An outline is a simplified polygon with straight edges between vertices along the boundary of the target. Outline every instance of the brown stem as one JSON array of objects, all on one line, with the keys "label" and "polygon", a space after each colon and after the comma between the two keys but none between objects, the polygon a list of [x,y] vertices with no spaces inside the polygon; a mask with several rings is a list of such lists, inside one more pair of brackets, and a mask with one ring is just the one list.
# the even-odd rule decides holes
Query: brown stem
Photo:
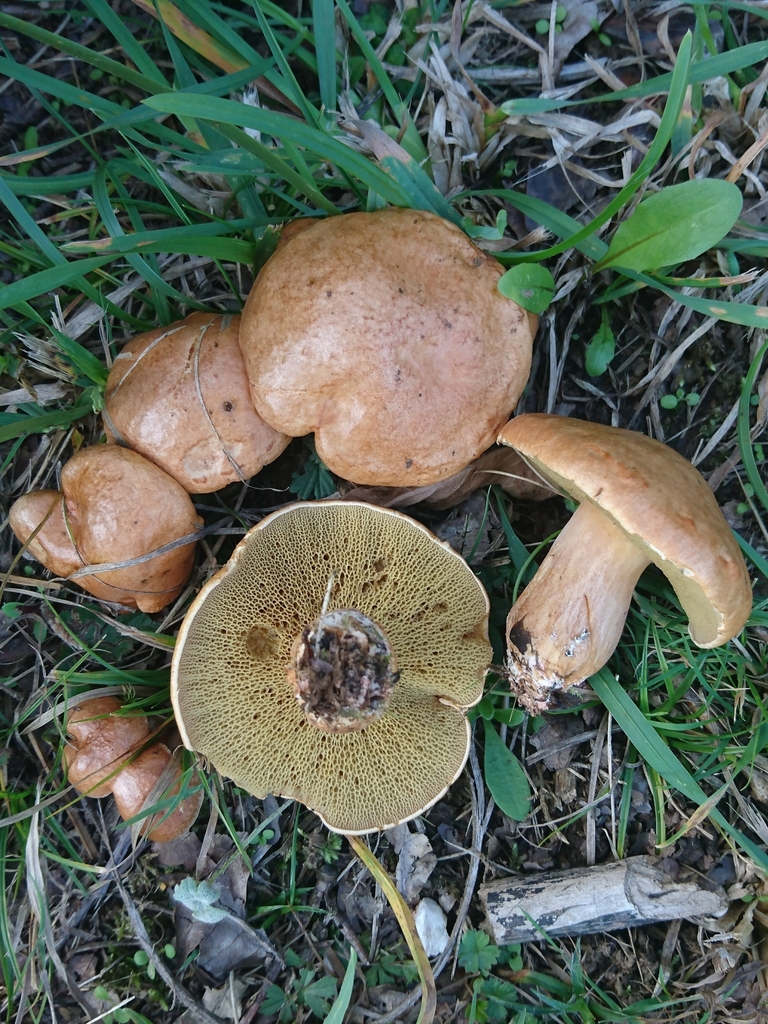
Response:
[{"label": "brown stem", "polygon": [[507,623],[508,669],[511,685],[523,705],[535,714],[548,708],[552,693],[583,681],[605,664],[619,641],[637,579],[649,562],[648,554],[592,502],[584,500],[559,536],[533,579],[509,613]]}]

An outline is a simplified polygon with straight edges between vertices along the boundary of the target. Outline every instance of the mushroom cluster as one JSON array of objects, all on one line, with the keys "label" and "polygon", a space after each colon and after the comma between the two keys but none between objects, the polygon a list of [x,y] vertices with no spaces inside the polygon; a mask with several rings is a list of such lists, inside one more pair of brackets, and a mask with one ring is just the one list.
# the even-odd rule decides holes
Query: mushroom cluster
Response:
[{"label": "mushroom cluster", "polygon": [[[282,452],[292,437],[315,431],[320,451],[332,470],[358,484],[409,486],[437,482],[464,470],[489,444],[514,407],[527,379],[536,320],[496,290],[503,269],[451,224],[432,214],[391,209],[290,224],[253,287],[242,316],[196,313],[173,325],[137,335],[118,354],[108,377],[103,415],[108,444],[78,454],[62,471],[62,492],[43,491],[23,496],[11,510],[11,527],[30,552],[58,575],[72,578],[96,597],[145,611],[158,611],[178,596],[192,569],[193,547],[179,542],[200,524],[186,495],[208,493],[253,476]],[[167,512],[171,492],[187,506]]]},{"label": "mushroom cluster", "polygon": [[[231,560],[201,591],[184,620],[172,662],[172,698],[183,742],[253,794],[291,796],[314,808],[331,829],[356,835],[405,821],[432,805],[461,771],[468,752],[467,708],[479,700],[489,659],[487,596],[463,560],[413,519],[354,499],[369,495],[391,504],[428,500],[446,508],[476,486],[501,478],[522,497],[541,498],[544,487],[570,494],[580,505],[507,621],[508,669],[513,690],[532,713],[546,709],[557,692],[581,682],[604,665],[618,642],[636,580],[650,562],[665,571],[689,619],[691,637],[702,648],[723,644],[743,627],[751,606],[750,583],[743,559],[707,484],[692,466],[665,445],[633,432],[532,413],[507,422],[527,381],[537,319],[498,292],[502,268],[453,225],[429,212],[389,209],[292,223],[256,279],[241,317],[200,313],[130,340],[118,356],[108,378],[103,422],[109,443],[79,452],[61,471],[61,490],[28,494],[11,509],[10,525],[36,558],[100,598],[154,613],[179,596],[192,569],[195,533],[201,524],[189,497],[249,479],[282,452],[291,438],[313,433],[322,460],[353,487],[348,500],[289,505],[267,517],[242,540]],[[120,793],[137,772],[111,774],[132,743],[94,771],[97,791]],[[81,751],[66,756],[75,780],[95,735],[75,713],[70,726]],[[166,762],[164,750],[152,746],[131,765]],[[485,452],[495,440],[515,450]]]},{"label": "mushroom cluster", "polygon": [[[66,726],[72,740],[64,747],[63,756],[69,782],[82,794],[94,797],[114,796],[119,813],[124,820],[131,819],[153,804],[178,794],[181,772],[168,747],[159,741],[146,746],[149,735],[147,716],[124,714],[119,700],[114,697],[95,697],[84,702],[69,712]],[[141,821],[141,833],[147,838],[160,842],[172,840],[185,834],[197,818],[202,801],[202,788],[195,772],[189,792],[171,812],[157,812]]]}]

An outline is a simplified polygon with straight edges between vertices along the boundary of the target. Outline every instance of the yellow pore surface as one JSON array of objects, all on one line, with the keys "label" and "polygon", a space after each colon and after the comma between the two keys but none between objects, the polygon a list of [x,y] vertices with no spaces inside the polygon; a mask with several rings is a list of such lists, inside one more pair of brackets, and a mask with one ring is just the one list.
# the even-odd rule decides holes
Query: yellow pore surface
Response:
[{"label": "yellow pore surface", "polygon": [[[416,815],[436,801],[462,770],[468,751],[468,729],[463,709],[479,700],[491,650],[487,635],[488,602],[483,588],[463,560],[418,523],[398,513],[359,503],[339,501],[290,505],[264,520],[241,542],[228,565],[205,587],[188,613],[174,655],[172,690],[177,716],[189,746],[207,757],[217,769],[254,795],[294,797],[316,811],[332,829],[352,833],[381,829]],[[390,707],[381,719],[359,732],[338,735],[321,732],[307,721],[285,677],[291,646],[305,625],[318,618],[332,573],[329,609],[355,608],[379,623],[391,643],[400,675]]]}]

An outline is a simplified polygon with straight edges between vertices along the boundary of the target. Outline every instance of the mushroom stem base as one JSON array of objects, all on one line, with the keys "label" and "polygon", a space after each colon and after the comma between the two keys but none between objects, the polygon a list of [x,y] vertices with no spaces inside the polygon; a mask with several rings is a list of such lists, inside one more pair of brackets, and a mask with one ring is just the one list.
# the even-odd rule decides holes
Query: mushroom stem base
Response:
[{"label": "mushroom stem base", "polygon": [[373,620],[353,609],[342,609],[325,613],[304,629],[294,644],[291,662],[287,674],[298,702],[313,725],[324,731],[338,733],[360,730],[381,717],[388,705],[398,676],[391,647],[385,634]]},{"label": "mushroom stem base", "polygon": [[637,579],[649,562],[648,555],[592,502],[584,501],[564,528],[530,584],[510,611],[507,619],[508,673],[512,689],[523,706],[533,713],[540,713],[551,706],[553,694],[583,681],[605,664],[619,641]]}]

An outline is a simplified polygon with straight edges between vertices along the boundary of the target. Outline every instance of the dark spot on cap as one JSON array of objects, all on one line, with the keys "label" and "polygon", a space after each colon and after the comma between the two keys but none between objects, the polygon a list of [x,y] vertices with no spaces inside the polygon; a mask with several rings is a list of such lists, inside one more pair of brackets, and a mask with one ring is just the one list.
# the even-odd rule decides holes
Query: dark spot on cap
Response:
[{"label": "dark spot on cap", "polygon": [[406,459],[405,461],[405,465],[406,469],[410,469],[413,465],[413,461],[410,459]]},{"label": "dark spot on cap", "polygon": [[234,409],[233,403],[229,401],[225,401],[223,404],[223,408],[225,412],[230,412]]}]

